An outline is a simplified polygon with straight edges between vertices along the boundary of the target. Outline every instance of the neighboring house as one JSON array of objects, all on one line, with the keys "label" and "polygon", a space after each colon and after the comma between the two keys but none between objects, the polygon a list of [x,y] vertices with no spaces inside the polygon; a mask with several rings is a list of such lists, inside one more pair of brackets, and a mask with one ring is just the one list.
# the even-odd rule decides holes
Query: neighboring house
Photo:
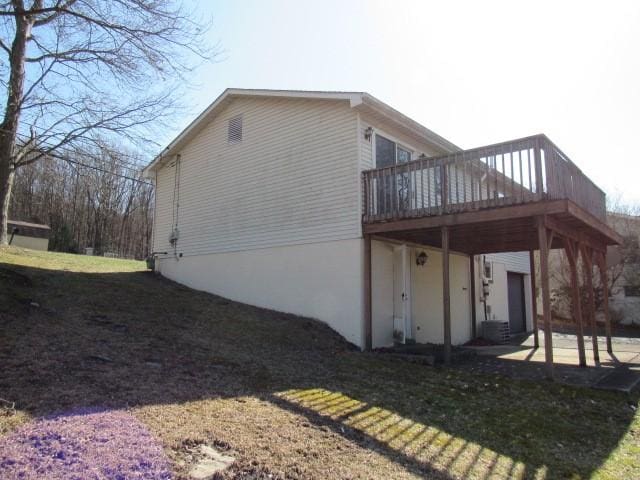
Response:
[{"label": "neighboring house", "polygon": [[624,324],[640,325],[640,216],[609,212],[607,218],[609,225],[623,237],[623,245],[610,247],[607,259],[611,276],[614,280],[611,290],[610,306],[617,314],[617,319]]},{"label": "neighboring house", "polygon": [[[539,151],[549,152],[549,166],[560,154],[543,135],[467,152],[368,94],[353,92],[312,92],[228,89],[178,136],[144,171],[157,185],[153,248],[157,272],[180,283],[249,304],[320,319],[358,347],[383,347],[408,338],[421,342],[461,344],[480,334],[487,302],[487,318],[510,322],[514,332],[533,329],[529,251],[537,248],[537,224],[533,215],[568,215],[570,205],[555,193],[552,175],[542,176]],[[439,235],[451,223],[450,242]],[[446,295],[444,276],[449,275],[450,296]],[[450,310],[443,306],[443,295],[450,300]],[[544,208],[532,202],[549,199]],[[449,324],[451,343],[446,339]]]},{"label": "neighboring house", "polygon": [[50,231],[50,227],[46,225],[12,220],[8,220],[9,245],[36,250],[48,251],[48,247]]},{"label": "neighboring house", "polygon": [[[640,217],[621,213],[607,212],[607,224],[623,238],[621,244],[608,247],[606,260],[609,282],[609,306],[615,321],[626,325],[635,324],[640,325]],[[552,293],[552,308],[556,317],[568,319],[571,317],[572,302],[570,288],[570,270],[566,253],[561,250],[551,252],[550,258],[550,276]],[[601,285],[598,279],[595,286],[599,289]],[[585,280],[580,278],[583,286]],[[538,308],[541,300],[538,299]]]}]

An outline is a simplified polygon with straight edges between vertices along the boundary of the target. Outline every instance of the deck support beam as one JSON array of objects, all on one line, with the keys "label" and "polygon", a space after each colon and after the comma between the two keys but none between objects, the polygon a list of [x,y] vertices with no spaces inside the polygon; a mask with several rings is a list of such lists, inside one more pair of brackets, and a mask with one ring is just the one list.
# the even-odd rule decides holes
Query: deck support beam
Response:
[{"label": "deck support beam", "polygon": [[582,318],[582,305],[577,267],[579,251],[576,243],[565,236],[564,240],[566,253],[570,269],[570,284],[572,296],[572,312],[574,320],[576,324],[576,334],[578,347],[579,361],[580,367],[586,367],[586,355],[584,343],[584,336]]},{"label": "deck support beam", "polygon": [[536,349],[539,348],[539,334],[538,325],[537,302],[536,277],[535,259],[535,255],[533,250],[529,251],[530,271],[531,294],[532,308],[532,322],[534,333],[534,346]]},{"label": "deck support beam", "polygon": [[372,348],[372,246],[371,235],[365,234],[364,237],[364,315],[364,326],[365,350],[370,351]]},{"label": "deck support beam", "polygon": [[470,287],[471,313],[471,338],[474,339],[477,337],[476,313],[476,283],[475,260],[475,255],[470,255],[469,258]]},{"label": "deck support beam", "polygon": [[594,361],[598,365],[600,361],[599,355],[598,336],[597,326],[595,318],[595,299],[593,283],[593,250],[587,246],[581,244],[581,250],[583,261],[584,284],[587,291],[588,303],[588,309],[587,314],[592,336],[592,344]]},{"label": "deck support beam", "polygon": [[611,335],[612,334],[609,306],[608,277],[606,263],[606,253],[599,253],[597,256],[597,262],[602,286],[603,304],[603,312],[605,320],[605,326],[607,350],[609,354],[613,354]]},{"label": "deck support beam", "polygon": [[550,296],[549,277],[549,267],[548,260],[549,256],[548,233],[545,223],[544,215],[537,218],[538,239],[540,255],[540,279],[542,299],[544,326],[544,330],[546,373],[547,378],[553,380],[554,376],[553,359],[552,331],[551,324]]},{"label": "deck support beam", "polygon": [[442,241],[442,259],[443,281],[443,307],[444,329],[444,361],[447,366],[451,363],[451,319],[450,296],[449,244],[449,227],[444,225],[441,229]]}]

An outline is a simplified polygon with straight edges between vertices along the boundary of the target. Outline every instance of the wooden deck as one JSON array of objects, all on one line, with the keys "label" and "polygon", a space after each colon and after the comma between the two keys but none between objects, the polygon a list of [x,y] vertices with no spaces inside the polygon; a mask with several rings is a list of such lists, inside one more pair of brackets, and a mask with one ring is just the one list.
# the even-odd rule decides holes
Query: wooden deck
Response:
[{"label": "wooden deck", "polygon": [[[537,216],[548,215],[547,222],[600,249],[619,242],[619,236],[606,225],[606,198],[604,193],[543,134],[465,151],[437,158],[422,158],[403,164],[363,172],[364,199],[363,228],[365,233],[421,244],[441,247],[440,226],[450,226],[451,249],[470,254],[537,250]],[[564,248],[563,242],[557,238],[551,248]]]},{"label": "wooden deck", "polygon": [[[364,209],[362,218],[365,243],[365,305],[367,346],[371,346],[371,239],[377,237],[441,248],[443,253],[443,303],[445,360],[451,359],[451,327],[449,265],[449,254],[451,250],[473,255],[491,253],[529,251],[532,277],[532,297],[537,294],[533,251],[539,250],[540,275],[539,282],[545,330],[545,356],[548,377],[553,378],[553,350],[551,330],[550,293],[548,262],[550,248],[564,249],[570,264],[574,315],[576,323],[580,366],[586,365],[583,325],[579,288],[580,282],[578,266],[581,258],[583,282],[589,292],[588,309],[583,315],[595,331],[595,307],[593,289],[594,266],[598,268],[605,289],[603,293],[607,338],[607,352],[612,353],[606,274],[606,246],[621,243],[621,237],[606,224],[606,196],[555,144],[543,134],[459,152],[436,158],[421,158],[402,164],[363,172]],[[534,301],[533,315],[536,347],[538,347],[537,314]],[[599,362],[598,343],[593,337],[594,361]],[[475,298],[475,282],[471,282],[471,298]],[[471,302],[471,318],[475,318],[475,302]],[[470,277],[474,278],[474,262],[470,262]]]}]

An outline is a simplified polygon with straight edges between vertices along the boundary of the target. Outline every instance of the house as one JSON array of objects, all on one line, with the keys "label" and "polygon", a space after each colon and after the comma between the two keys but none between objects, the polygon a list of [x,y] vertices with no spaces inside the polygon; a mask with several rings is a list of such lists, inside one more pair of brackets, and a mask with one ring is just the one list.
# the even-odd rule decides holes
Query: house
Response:
[{"label": "house", "polygon": [[609,248],[607,260],[613,281],[611,288],[611,309],[616,312],[617,318],[623,325],[640,325],[640,216],[620,213],[608,212],[608,224],[623,237],[622,245]]},{"label": "house", "polygon": [[[624,325],[640,325],[640,217],[633,215],[614,212],[607,212],[607,224],[622,237],[622,244],[610,246],[607,250],[606,263],[609,282],[608,286],[609,296],[608,300],[611,313],[615,322]],[[571,274],[569,262],[565,255],[560,251],[555,251],[550,254],[550,282],[552,294],[552,309],[554,316],[560,319],[567,319],[571,317],[572,300],[569,287]],[[596,287],[601,288],[599,282]]]},{"label": "house", "polygon": [[[539,233],[580,231],[595,249],[616,241],[615,233],[604,225],[604,194],[584,178],[584,192],[568,192],[566,183],[583,176],[544,135],[465,151],[367,93],[352,92],[315,92],[227,89],[144,169],[156,186],[153,247],[156,271],[181,283],[250,304],[317,318],[361,348],[376,348],[409,339],[444,344],[447,350],[480,334],[483,319],[508,321],[513,331],[533,330],[536,320],[532,305],[531,252],[539,247]],[[561,233],[549,247],[557,248]]]},{"label": "house", "polygon": [[8,220],[8,224],[9,244],[14,246],[36,250],[40,250],[47,251],[49,242],[50,228],[48,225],[12,220]]}]

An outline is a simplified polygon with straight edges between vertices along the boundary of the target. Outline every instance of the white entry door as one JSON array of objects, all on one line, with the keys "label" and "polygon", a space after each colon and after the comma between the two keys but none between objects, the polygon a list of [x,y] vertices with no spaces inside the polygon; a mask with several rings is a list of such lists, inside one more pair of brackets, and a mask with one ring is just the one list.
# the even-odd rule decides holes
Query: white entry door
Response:
[{"label": "white entry door", "polygon": [[412,337],[411,315],[410,308],[410,257],[409,248],[405,245],[394,247],[393,255],[394,275],[394,279],[393,283],[394,287],[394,340],[404,343],[406,339]]}]

